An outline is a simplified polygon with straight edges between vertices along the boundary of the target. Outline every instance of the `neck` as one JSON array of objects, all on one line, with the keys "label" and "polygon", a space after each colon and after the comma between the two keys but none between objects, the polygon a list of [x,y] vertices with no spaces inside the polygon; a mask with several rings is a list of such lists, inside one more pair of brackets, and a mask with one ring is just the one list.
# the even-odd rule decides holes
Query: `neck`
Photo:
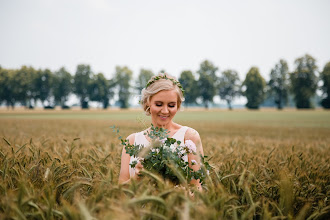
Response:
[{"label": "neck", "polygon": [[154,126],[157,127],[161,128],[166,129],[169,131],[173,128],[173,122],[169,122],[169,123],[161,125],[157,124],[158,123],[153,123]]}]

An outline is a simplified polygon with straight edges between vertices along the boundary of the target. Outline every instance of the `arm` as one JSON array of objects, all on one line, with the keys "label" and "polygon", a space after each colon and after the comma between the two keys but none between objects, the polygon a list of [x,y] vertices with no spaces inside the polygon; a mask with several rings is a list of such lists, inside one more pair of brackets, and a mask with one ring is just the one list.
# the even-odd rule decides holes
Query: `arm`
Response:
[{"label": "arm", "polygon": [[[199,133],[195,130],[191,128],[189,128],[186,133],[185,136],[185,140],[190,140],[194,142],[196,146],[196,155],[192,154],[188,154],[188,157],[189,167],[196,171],[200,169],[200,161],[201,163],[200,157],[201,155],[204,156],[204,154],[201,139]],[[190,183],[196,186],[201,191],[202,189],[200,181],[198,180],[193,179]],[[193,160],[195,160],[197,163],[194,165],[193,166],[191,162]]]},{"label": "arm", "polygon": [[[121,165],[119,177],[119,181],[118,179],[119,184],[124,184],[130,182],[129,166],[130,160],[130,155],[126,153],[125,146],[123,146],[123,148],[121,158]],[[130,135],[125,139],[129,140],[130,145],[131,144],[134,144],[135,135],[134,133]]]}]

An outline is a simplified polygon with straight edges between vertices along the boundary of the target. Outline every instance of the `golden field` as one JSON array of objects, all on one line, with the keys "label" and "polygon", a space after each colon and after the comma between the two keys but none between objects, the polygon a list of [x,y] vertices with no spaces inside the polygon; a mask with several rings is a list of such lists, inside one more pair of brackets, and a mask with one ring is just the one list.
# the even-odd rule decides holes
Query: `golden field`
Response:
[{"label": "golden field", "polygon": [[[146,128],[151,120],[138,110],[91,110],[87,111],[75,110],[62,111],[26,110],[18,110],[10,111],[1,109],[0,114],[0,199],[0,219],[230,219],[330,219],[330,213],[330,168],[329,164],[330,136],[330,112],[321,110],[302,111],[292,110],[277,111],[272,109],[256,111],[238,110],[231,111],[223,110],[185,110],[177,114],[175,122],[192,127],[199,132],[202,139],[205,154],[209,156],[209,162],[213,167],[202,193],[182,187],[176,187],[152,174],[147,174],[141,181],[125,186],[117,185],[122,145],[110,127],[115,124],[123,137]],[[189,191],[193,191],[193,197]]]}]

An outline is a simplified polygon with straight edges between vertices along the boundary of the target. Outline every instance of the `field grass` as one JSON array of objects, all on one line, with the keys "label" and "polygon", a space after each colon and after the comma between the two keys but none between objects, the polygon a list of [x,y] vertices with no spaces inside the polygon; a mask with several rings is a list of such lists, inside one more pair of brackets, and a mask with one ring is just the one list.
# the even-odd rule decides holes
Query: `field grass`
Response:
[{"label": "field grass", "polygon": [[126,186],[117,185],[122,146],[110,126],[115,125],[119,127],[122,137],[143,129],[150,125],[150,119],[137,110],[124,111],[112,110],[105,111],[99,110],[82,111],[76,110],[63,111],[23,110],[12,111],[0,110],[0,134],[2,138],[0,142],[0,219],[181,219],[329,219],[330,171],[329,161],[330,139],[330,112],[321,110],[307,111],[286,110],[282,111],[271,110],[253,111],[239,110],[235,111],[217,110],[208,111],[184,110],[176,115],[176,122],[195,128],[201,135],[205,154],[210,156],[209,162],[214,168],[205,186],[203,193],[195,192],[192,198],[187,190],[147,175],[142,181]]},{"label": "field grass", "polygon": [[[288,125],[305,126],[326,127],[330,128],[330,112],[320,110],[300,111],[293,110],[281,111],[271,110],[255,111],[240,110],[236,111],[216,110],[203,111],[183,110],[178,113],[176,117],[176,121],[211,121],[237,123],[251,122],[251,121],[259,123],[267,123],[270,125],[276,125],[284,123]],[[114,110],[109,110],[65,111],[46,111],[40,110],[24,111],[12,111],[0,110],[0,118],[35,119],[82,119],[105,120],[133,120],[141,118],[148,120],[149,118],[145,116],[140,110],[128,110],[124,111]]]}]

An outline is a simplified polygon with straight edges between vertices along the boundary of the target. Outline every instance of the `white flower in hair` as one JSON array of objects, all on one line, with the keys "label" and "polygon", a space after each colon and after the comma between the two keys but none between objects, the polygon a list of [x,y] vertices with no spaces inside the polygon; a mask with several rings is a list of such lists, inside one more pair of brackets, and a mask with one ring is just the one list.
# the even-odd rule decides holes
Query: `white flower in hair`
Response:
[{"label": "white flower in hair", "polygon": [[196,153],[196,146],[194,142],[190,140],[186,140],[185,142],[185,146],[189,149],[189,153]]}]

